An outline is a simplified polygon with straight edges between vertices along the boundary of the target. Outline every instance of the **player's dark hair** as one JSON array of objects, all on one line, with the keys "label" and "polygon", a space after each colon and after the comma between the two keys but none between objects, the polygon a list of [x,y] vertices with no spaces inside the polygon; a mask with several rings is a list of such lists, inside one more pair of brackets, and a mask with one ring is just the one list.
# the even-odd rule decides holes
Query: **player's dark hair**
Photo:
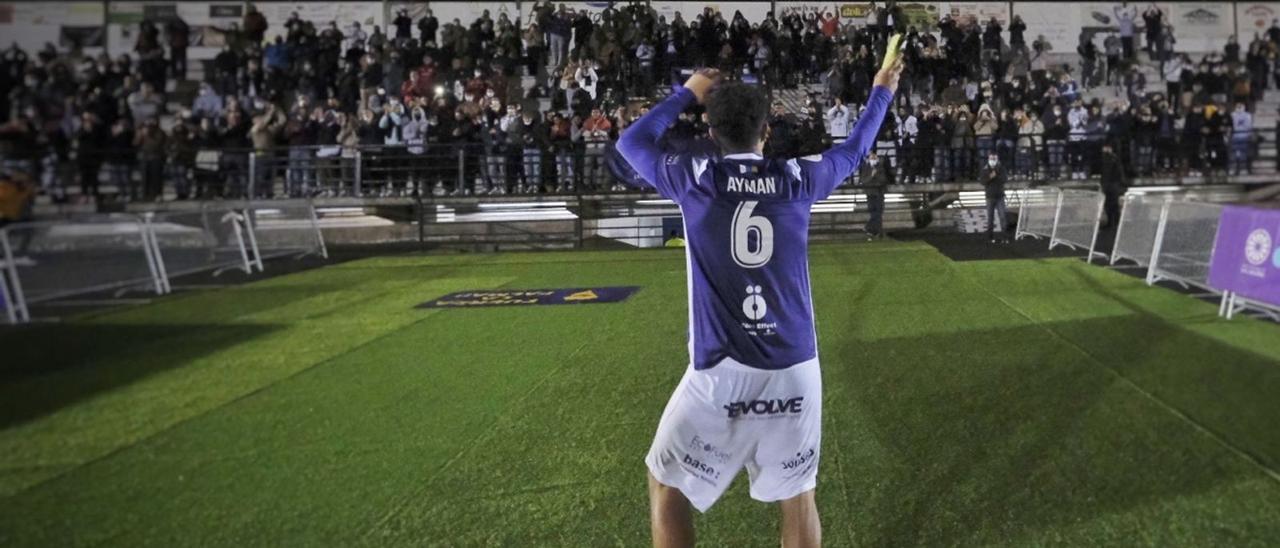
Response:
[{"label": "player's dark hair", "polygon": [[710,125],[721,148],[730,153],[753,151],[764,136],[764,129],[769,109],[769,100],[761,88],[738,82],[722,82],[712,89],[706,102],[706,109]]}]

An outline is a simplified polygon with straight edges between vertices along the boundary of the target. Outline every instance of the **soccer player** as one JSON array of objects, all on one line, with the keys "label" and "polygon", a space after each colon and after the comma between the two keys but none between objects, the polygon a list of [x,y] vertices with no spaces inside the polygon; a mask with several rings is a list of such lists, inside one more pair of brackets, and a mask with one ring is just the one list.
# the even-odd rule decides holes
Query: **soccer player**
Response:
[{"label": "soccer player", "polygon": [[[705,513],[745,465],[750,476],[750,495],[759,501],[781,503],[783,547],[820,546],[821,530],[814,495],[820,451],[821,385],[807,261],[807,237],[812,203],[826,197],[853,172],[874,142],[897,85],[903,62],[896,54],[895,36],[864,111],[845,142],[819,155],[796,158],[763,158],[769,103],[763,89],[738,82],[718,82],[716,70],[700,69],[680,89],[626,129],[617,144],[620,153],[648,185],[680,206],[685,227],[689,304],[689,366],[666,407],[647,458],[652,530],[654,546],[693,546],[692,506]],[[706,105],[712,139],[720,153],[661,150],[658,140],[684,110],[696,102]]]}]

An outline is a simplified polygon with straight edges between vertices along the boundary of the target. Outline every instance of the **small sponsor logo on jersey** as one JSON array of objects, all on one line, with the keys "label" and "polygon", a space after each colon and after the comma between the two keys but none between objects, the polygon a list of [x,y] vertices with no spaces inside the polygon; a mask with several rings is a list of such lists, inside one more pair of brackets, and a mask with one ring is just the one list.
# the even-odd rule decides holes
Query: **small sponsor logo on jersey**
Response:
[{"label": "small sponsor logo on jersey", "polygon": [[782,462],[782,470],[801,470],[808,469],[808,463],[812,463],[815,456],[818,456],[818,452],[811,446],[808,451],[801,453],[796,453],[796,457],[788,458]]},{"label": "small sponsor logo on jersey", "polygon": [[730,192],[761,194],[777,194],[777,189],[776,178],[771,176],[758,178],[729,176],[726,183],[726,190]]},{"label": "small sponsor logo on jersey", "polygon": [[682,461],[685,466],[701,474],[702,479],[710,481],[720,478],[720,472],[714,467],[693,457],[686,453],[683,457]]},{"label": "small sponsor logo on jersey", "polygon": [[721,464],[727,464],[731,457],[729,453],[720,450],[714,445],[699,437],[696,433],[689,444],[694,448],[701,451],[705,455],[717,461]]},{"label": "small sponsor logo on jersey", "polygon": [[750,285],[746,287],[747,295],[742,305],[743,313],[751,320],[762,320],[766,314],[768,309],[767,304],[762,295],[762,288],[758,285]]},{"label": "small sponsor logo on jersey", "polygon": [[809,448],[807,452],[802,453],[800,452],[796,453],[795,457],[783,461],[781,464],[784,470],[791,470],[799,468],[813,460],[816,454],[815,448]]},{"label": "small sponsor logo on jersey", "polygon": [[756,400],[732,402],[722,407],[728,412],[728,418],[753,415],[760,416],[774,416],[790,414],[798,414],[802,412],[803,396],[786,399],[778,399]]}]

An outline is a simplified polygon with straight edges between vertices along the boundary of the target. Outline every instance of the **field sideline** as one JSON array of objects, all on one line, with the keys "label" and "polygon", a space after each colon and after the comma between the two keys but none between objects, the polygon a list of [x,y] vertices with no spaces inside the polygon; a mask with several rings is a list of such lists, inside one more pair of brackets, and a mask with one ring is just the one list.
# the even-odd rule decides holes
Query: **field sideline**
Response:
[{"label": "field sideline", "polygon": [[[640,546],[649,543],[643,457],[662,409],[686,363],[685,261],[679,250],[388,257],[350,262],[234,287],[181,293],[145,306],[94,313],[61,323],[0,331],[0,546],[383,546],[387,545]],[[1275,546],[1280,538],[1280,326],[1248,319],[1218,320],[1215,306],[1076,259],[953,262],[922,241],[815,245],[813,279],[825,389],[824,443],[818,493],[828,546],[937,545]],[[575,287],[641,285],[640,291],[621,304],[466,309],[414,309],[414,304],[467,289]],[[702,546],[777,546],[774,510],[747,497],[744,473],[717,506],[697,521]]]}]

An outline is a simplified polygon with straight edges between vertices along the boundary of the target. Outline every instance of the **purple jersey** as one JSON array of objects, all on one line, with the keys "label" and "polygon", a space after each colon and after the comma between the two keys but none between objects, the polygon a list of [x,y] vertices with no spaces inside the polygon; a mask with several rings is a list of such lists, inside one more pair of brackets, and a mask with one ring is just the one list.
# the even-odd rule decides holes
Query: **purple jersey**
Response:
[{"label": "purple jersey", "polygon": [[767,159],[752,153],[731,155],[662,151],[657,142],[682,110],[696,101],[692,92],[683,87],[624,131],[617,149],[648,185],[680,206],[685,226],[690,328],[690,356],[695,369],[708,369],[726,358],[760,369],[781,369],[816,358],[817,348],[807,258],[808,230],[812,203],[825,197],[851,175],[874,141],[893,92],[877,85],[847,141],[819,155],[793,159]]}]

